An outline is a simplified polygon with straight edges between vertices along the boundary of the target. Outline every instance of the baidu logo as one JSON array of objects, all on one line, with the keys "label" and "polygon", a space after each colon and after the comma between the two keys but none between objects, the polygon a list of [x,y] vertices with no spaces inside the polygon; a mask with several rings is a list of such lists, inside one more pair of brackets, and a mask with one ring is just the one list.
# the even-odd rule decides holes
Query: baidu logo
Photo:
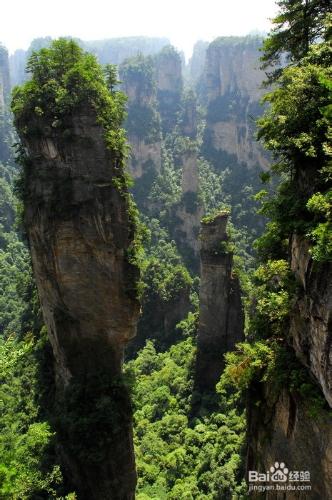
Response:
[{"label": "baidu logo", "polygon": [[284,462],[275,462],[266,473],[262,473],[251,469],[248,474],[249,492],[254,491],[261,491],[259,492],[268,491],[311,491],[310,479],[310,472],[306,470],[289,470],[286,466]]}]

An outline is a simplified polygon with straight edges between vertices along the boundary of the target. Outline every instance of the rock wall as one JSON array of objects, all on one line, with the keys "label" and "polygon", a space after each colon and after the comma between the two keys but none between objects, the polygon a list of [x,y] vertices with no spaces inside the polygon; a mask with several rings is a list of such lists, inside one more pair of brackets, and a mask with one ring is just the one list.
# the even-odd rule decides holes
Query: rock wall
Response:
[{"label": "rock wall", "polygon": [[[249,425],[247,430],[249,441],[247,460],[247,471],[257,471],[265,473],[276,463],[284,463],[289,471],[308,471],[311,479],[307,482],[298,481],[290,483],[295,489],[298,485],[311,486],[310,490],[281,491],[273,490],[262,493],[253,490],[249,497],[282,500],[308,499],[317,500],[332,498],[332,485],[330,480],[332,472],[332,436],[331,417],[328,412],[321,412],[319,416],[314,417],[308,413],[306,402],[298,393],[285,388],[275,396],[272,388],[262,384],[252,388],[248,395],[248,419]],[[275,482],[262,483],[275,487]],[[284,483],[278,483],[282,487]]]},{"label": "rock wall", "polygon": [[263,94],[261,87],[265,74],[259,69],[259,48],[263,40],[257,38],[223,37],[217,39],[210,44],[207,50],[203,80],[204,92],[207,102],[207,121],[203,147],[208,159],[212,160],[215,166],[222,170],[236,163],[250,168],[257,167],[263,169],[268,166],[266,158],[260,146],[255,139],[255,129],[254,120],[261,112],[259,101]]},{"label": "rock wall", "polygon": [[4,47],[0,45],[0,112],[4,112],[5,104],[8,100],[9,95],[10,91],[10,80],[9,69],[8,52]]},{"label": "rock wall", "polygon": [[140,179],[143,177],[155,177],[160,170],[161,166],[161,136],[160,117],[157,109],[156,86],[153,63],[151,58],[140,56],[126,60],[120,68],[120,78],[122,82],[122,88],[128,97],[128,116],[126,124],[131,151],[128,164],[129,171],[135,180]]},{"label": "rock wall", "polygon": [[183,257],[189,268],[195,272],[199,273],[199,241],[198,237],[200,228],[200,222],[203,216],[203,208],[198,198],[199,185],[198,164],[197,166],[198,154],[197,138],[198,120],[197,103],[195,94],[191,91],[189,91],[183,95],[181,103],[181,110],[177,127],[181,144],[180,152],[176,161],[182,172],[181,184],[182,190],[182,194],[180,202],[174,208],[174,213],[173,217],[176,222],[174,226],[172,234]]},{"label": "rock wall", "polygon": [[197,344],[197,354],[195,376],[195,387],[202,392],[212,392],[221,375],[224,363],[223,356],[226,352],[234,349],[235,344],[243,340],[244,332],[243,313],[241,301],[240,285],[238,279],[232,272],[232,254],[227,248],[228,239],[226,231],[228,215],[220,214],[210,221],[202,223],[200,238],[201,246],[201,271],[199,322]]},{"label": "rock wall", "polygon": [[8,101],[10,93],[10,80],[9,69],[8,52],[4,47],[0,45],[0,162],[3,162],[7,161],[10,155],[10,150],[8,138],[9,134],[8,104]]},{"label": "rock wall", "polygon": [[298,292],[291,319],[290,332],[295,352],[302,363],[308,368],[320,387],[330,407],[332,407],[332,262],[315,264],[311,258],[309,245],[306,239],[294,234],[291,241],[291,266],[298,284]]},{"label": "rock wall", "polygon": [[[308,372],[312,381],[315,396],[325,403],[325,407],[319,405],[314,413],[310,412],[312,394],[305,395],[300,389],[291,385],[274,392],[268,384],[261,384],[251,388],[248,399],[248,448],[247,469],[265,472],[277,461],[284,462],[290,471],[309,471],[311,491],[268,492],[264,498],[293,500],[302,498],[319,499],[332,498],[332,487],[330,479],[332,472],[332,428],[331,424],[332,388],[331,368],[332,360],[331,340],[332,336],[331,320],[332,304],[332,269],[331,262],[314,263],[310,255],[310,244],[303,236],[293,234],[290,240],[290,264],[297,282],[297,290],[292,310],[290,314],[290,326],[287,338],[288,347],[298,360],[300,368]],[[257,491],[253,496],[261,499]]]},{"label": "rock wall", "polygon": [[120,192],[114,181],[123,175],[119,161],[105,146],[103,129],[97,122],[94,109],[87,107],[76,112],[67,120],[65,137],[40,118],[31,124],[32,129],[39,130],[39,134],[21,137],[28,156],[25,185],[25,223],[32,257],[33,269],[45,321],[55,357],[56,395],[55,425],[58,432],[59,447],[69,480],[82,499],[134,499],[136,478],[132,437],[131,410],[127,389],[121,381],[121,369],[124,347],[135,334],[139,311],[135,288],[139,270],[128,262],[127,253],[133,239],[133,223],[130,218],[125,192]]},{"label": "rock wall", "polygon": [[162,122],[162,129],[164,133],[170,132],[175,127],[177,120],[177,114],[180,109],[181,92],[183,87],[182,68],[182,63],[180,55],[172,46],[166,46],[155,58],[158,104]]}]

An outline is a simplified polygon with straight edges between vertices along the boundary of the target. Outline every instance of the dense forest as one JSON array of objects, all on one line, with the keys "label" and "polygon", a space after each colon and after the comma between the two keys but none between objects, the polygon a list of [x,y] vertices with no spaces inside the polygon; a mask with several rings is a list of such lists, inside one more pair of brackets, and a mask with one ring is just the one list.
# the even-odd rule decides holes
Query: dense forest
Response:
[{"label": "dense forest", "polygon": [[[281,0],[269,36],[219,37],[210,43],[198,42],[189,63],[166,39],[137,37],[89,42],[73,39],[36,38],[29,49],[11,54],[0,47],[0,499],[137,500],[217,500],[255,498],[332,499],[331,475],[332,415],[332,322],[331,131],[332,105],[332,12],[328,0]],[[250,470],[265,473],[280,468],[307,473],[280,493],[273,481],[251,482]]]}]

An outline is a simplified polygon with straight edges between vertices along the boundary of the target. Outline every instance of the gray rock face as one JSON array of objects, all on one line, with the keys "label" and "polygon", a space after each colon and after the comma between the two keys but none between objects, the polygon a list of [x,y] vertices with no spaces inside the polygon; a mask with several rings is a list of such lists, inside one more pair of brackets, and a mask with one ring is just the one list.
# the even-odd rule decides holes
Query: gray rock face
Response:
[{"label": "gray rock face", "polygon": [[268,164],[262,149],[255,139],[255,128],[253,118],[258,116],[261,112],[259,101],[263,94],[261,84],[265,77],[264,73],[259,68],[259,48],[261,44],[261,40],[249,37],[244,38],[236,37],[222,37],[212,42],[207,49],[204,73],[204,85],[207,98],[207,125],[205,135],[205,147],[219,153],[220,159],[218,167],[222,169],[226,168],[231,158],[240,164],[245,164],[248,168],[255,167],[266,168]]},{"label": "gray rock face", "polygon": [[[304,402],[299,395],[293,394],[286,387],[276,397],[267,385],[251,389],[248,397],[249,405],[249,426],[247,430],[249,441],[247,464],[248,471],[257,471],[265,474],[276,462],[283,462],[289,471],[310,471],[310,483],[292,483],[296,484],[308,484],[312,487],[310,491],[268,491],[263,494],[253,490],[249,497],[282,500],[309,499],[318,500],[332,498],[332,485],[331,481],[332,467],[332,435],[331,418],[327,412],[321,413],[319,417],[314,419],[309,416]],[[255,404],[257,400],[261,402],[259,406]]]},{"label": "gray rock face", "polygon": [[224,363],[223,356],[226,352],[234,349],[235,344],[243,340],[243,313],[241,301],[240,288],[238,278],[232,274],[232,253],[225,248],[228,238],[226,233],[227,215],[221,214],[208,223],[203,223],[200,236],[201,246],[201,269],[200,304],[196,369],[195,375],[197,388],[202,392],[213,391],[221,375]]},{"label": "gray rock face", "polygon": [[161,116],[162,124],[162,129],[164,133],[171,132],[177,121],[177,114],[180,109],[180,102],[183,85],[182,70],[182,62],[180,56],[172,46],[167,46],[155,58],[157,93],[159,108],[159,112]]},{"label": "gray rock face", "polygon": [[4,47],[0,45],[0,162],[6,162],[10,156],[10,148],[8,142],[9,131],[8,120],[8,101],[10,93],[10,78],[9,71],[8,52]]},{"label": "gray rock face", "polygon": [[128,260],[127,253],[133,239],[133,223],[130,218],[126,193],[119,191],[115,184],[123,175],[119,162],[105,146],[102,127],[97,124],[93,109],[84,109],[70,117],[66,126],[66,137],[41,121],[34,124],[41,132],[24,140],[30,165],[26,172],[25,221],[32,256],[33,268],[45,321],[55,357],[57,420],[57,427],[62,457],[72,483],[82,499],[131,499],[134,495],[136,478],[132,438],[130,403],[126,389],[121,383],[121,368],[124,346],[135,334],[139,311],[135,293],[138,271]]},{"label": "gray rock face", "polygon": [[[120,77],[122,81],[122,87],[128,98],[128,118],[127,122],[128,138],[131,147],[131,151],[128,164],[129,171],[134,179],[139,179],[143,177],[153,177],[160,172],[161,166],[161,138],[160,117],[157,109],[156,86],[155,79],[153,74],[151,58],[143,58],[141,55],[137,60],[135,68],[132,68],[130,72],[122,72],[120,66]],[[147,71],[148,64],[151,64],[151,72]]]},{"label": "gray rock face", "polygon": [[10,80],[9,67],[8,52],[4,47],[0,45],[0,113],[3,113],[5,110],[5,104],[8,99],[10,91]]},{"label": "gray rock face", "polygon": [[330,407],[332,407],[332,266],[331,262],[318,264],[315,265],[310,256],[308,242],[303,238],[293,234],[291,245],[292,254],[291,259],[291,266],[300,287],[291,317],[290,333],[292,338],[295,351],[302,363],[309,368],[311,373],[319,384]]},{"label": "gray rock face", "polygon": [[[332,432],[330,411],[319,408],[317,416],[312,416],[308,410],[308,401],[302,396],[290,387],[286,387],[274,395],[270,387],[262,383],[257,394],[251,389],[248,400],[248,470],[257,470],[264,473],[276,461],[284,461],[290,470],[306,470],[310,472],[312,490],[308,492],[293,491],[268,493],[266,498],[285,499],[289,500],[301,498],[319,499],[332,498],[331,476],[332,472]],[[290,244],[291,254],[290,263],[298,284],[296,298],[290,316],[289,340],[299,361],[307,368],[317,385],[317,397],[321,390],[329,406],[332,407],[332,356],[331,352],[332,270],[331,263],[314,263],[310,256],[308,240],[293,233]],[[260,498],[256,492],[253,497]],[[254,403],[257,398],[259,406]]]}]

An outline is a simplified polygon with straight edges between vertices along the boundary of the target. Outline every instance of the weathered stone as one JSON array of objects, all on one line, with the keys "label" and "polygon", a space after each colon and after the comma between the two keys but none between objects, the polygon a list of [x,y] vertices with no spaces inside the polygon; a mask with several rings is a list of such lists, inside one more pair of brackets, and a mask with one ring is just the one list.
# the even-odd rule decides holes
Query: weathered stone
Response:
[{"label": "weathered stone", "polygon": [[291,266],[297,280],[299,288],[296,301],[291,316],[290,333],[295,351],[302,363],[309,368],[322,390],[328,404],[332,407],[332,262],[315,264],[310,255],[310,245],[306,239],[294,234],[291,243]]},{"label": "weathered stone", "polygon": [[183,84],[182,73],[182,64],[180,56],[172,46],[167,46],[156,57],[155,62],[156,72],[157,94],[159,109],[162,121],[162,129],[164,133],[171,132],[177,121],[177,114],[180,109],[180,103]]},{"label": "weathered stone", "polygon": [[[261,85],[265,77],[264,71],[259,70],[259,51],[262,41],[256,38],[222,37],[212,42],[207,49],[204,73],[204,88],[206,93],[208,110],[205,137],[206,147],[228,155],[240,164],[244,164],[248,167],[259,167],[263,169],[268,167],[267,158],[255,137],[255,130],[253,118],[260,114],[259,102],[263,94]],[[221,154],[217,167],[223,169],[229,166],[226,162],[223,166],[223,158]]]},{"label": "weathered stone", "polygon": [[9,158],[11,153],[9,143],[9,134],[10,136],[8,121],[8,101],[10,93],[10,79],[9,70],[8,53],[6,49],[0,44],[0,162],[6,162]]},{"label": "weathered stone", "polygon": [[[131,149],[128,164],[128,168],[133,178],[137,180],[145,176],[153,176],[160,172],[161,166],[161,138],[160,119],[157,109],[156,86],[155,80],[152,68],[152,62],[151,58],[145,58],[141,55],[136,58],[125,62],[123,67],[120,67],[120,77],[122,81],[122,88],[128,97],[128,118],[127,122],[128,134],[128,138]],[[134,61],[133,67],[128,74],[123,68],[132,61]],[[149,65],[151,65],[151,71],[149,71]]]},{"label": "weathered stone", "polygon": [[[247,430],[248,440],[247,472],[254,471],[265,473],[277,462],[284,463],[289,471],[308,471],[310,475],[310,482],[288,482],[283,484],[296,486],[300,484],[312,486],[310,491],[267,491],[263,494],[253,490],[249,497],[282,500],[309,499],[318,500],[332,498],[332,484],[330,479],[332,472],[332,435],[331,418],[327,412],[321,412],[319,417],[313,418],[309,415],[305,401],[297,394],[285,387],[277,396],[273,395],[273,390],[267,385],[260,385],[252,387],[248,395],[248,419],[249,425]],[[266,483],[254,483],[265,485],[276,485],[272,482]]]},{"label": "weathered stone", "polygon": [[55,357],[57,425],[60,452],[69,479],[81,499],[130,499],[134,497],[136,478],[132,439],[131,412],[127,390],[121,382],[121,369],[124,346],[135,334],[139,310],[135,289],[139,270],[128,261],[127,253],[133,240],[134,227],[129,214],[126,193],[118,190],[115,181],[123,175],[119,161],[105,146],[103,129],[97,122],[94,110],[87,107],[67,118],[65,135],[38,118],[30,126],[41,132],[22,139],[30,164],[26,171],[25,198],[25,223],[32,257],[33,269],[45,321]]},{"label": "weathered stone", "polygon": [[203,223],[200,236],[201,246],[201,273],[199,323],[197,345],[197,355],[195,377],[195,386],[202,392],[213,391],[220,377],[224,364],[223,356],[226,352],[234,349],[235,344],[243,340],[243,312],[241,302],[240,288],[238,278],[232,274],[232,253],[225,248],[228,239],[226,229],[228,215],[220,214],[210,222]]}]

